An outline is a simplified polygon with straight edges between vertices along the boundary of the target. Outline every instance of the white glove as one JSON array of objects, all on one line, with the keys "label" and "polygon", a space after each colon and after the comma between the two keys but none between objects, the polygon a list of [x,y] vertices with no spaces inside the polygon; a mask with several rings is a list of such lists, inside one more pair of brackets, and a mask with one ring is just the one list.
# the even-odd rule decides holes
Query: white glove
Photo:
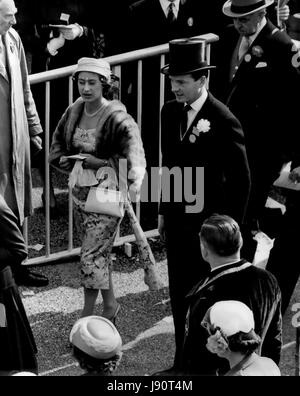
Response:
[{"label": "white glove", "polygon": [[66,26],[66,28],[62,27],[59,29],[61,34],[63,35],[64,39],[69,40],[73,40],[77,38],[77,37],[81,37],[83,34],[83,29],[79,24],[75,23],[76,24],[71,24]]},{"label": "white glove", "polygon": [[61,33],[60,32],[60,36],[56,38],[51,39],[48,43],[47,46],[48,52],[53,56],[57,55],[58,51],[57,50],[62,47],[63,47],[65,43],[65,39]]}]

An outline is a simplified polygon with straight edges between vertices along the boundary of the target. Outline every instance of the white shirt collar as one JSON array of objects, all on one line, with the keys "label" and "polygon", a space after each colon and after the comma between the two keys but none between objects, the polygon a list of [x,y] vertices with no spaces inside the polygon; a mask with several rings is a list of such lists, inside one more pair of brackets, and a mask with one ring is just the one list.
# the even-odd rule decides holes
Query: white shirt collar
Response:
[{"label": "white shirt collar", "polygon": [[207,89],[204,87],[201,95],[198,99],[191,104],[190,105],[192,109],[188,111],[188,123],[187,127],[189,128],[198,113],[202,108],[204,104],[207,99],[208,95]]},{"label": "white shirt collar", "polygon": [[[162,8],[167,18],[168,13],[168,9],[170,2],[169,0],[159,0]],[[180,0],[174,0],[174,5],[173,10],[176,17],[177,19],[179,10],[180,4]]]},{"label": "white shirt collar", "polygon": [[194,111],[199,112],[203,106],[208,96],[207,88],[203,87],[201,95],[198,99],[191,104],[190,105]]},{"label": "white shirt collar", "polygon": [[211,273],[218,269],[232,265],[241,261],[241,259],[236,259],[238,260],[235,260],[231,262],[221,265],[212,269],[211,268]]}]

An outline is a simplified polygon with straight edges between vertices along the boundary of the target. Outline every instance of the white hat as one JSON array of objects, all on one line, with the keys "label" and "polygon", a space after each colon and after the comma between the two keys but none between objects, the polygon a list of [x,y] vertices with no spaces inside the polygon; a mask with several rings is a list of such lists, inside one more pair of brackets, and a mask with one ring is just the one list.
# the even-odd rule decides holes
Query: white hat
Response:
[{"label": "white hat", "polygon": [[214,304],[210,309],[209,315],[210,319],[210,323],[215,327],[219,327],[226,336],[228,337],[235,334],[239,332],[247,333],[254,329],[254,320],[253,313],[249,307],[243,303],[239,301],[227,300],[229,301],[221,301]]},{"label": "white hat", "polygon": [[97,359],[108,359],[114,356],[121,351],[122,345],[122,341],[118,331],[111,321],[103,317],[97,316],[89,316],[80,319],[75,323],[70,333],[70,342],[79,349],[89,355]]},{"label": "white hat", "polygon": [[223,13],[228,16],[230,17],[237,18],[252,14],[265,8],[269,6],[274,3],[274,0],[228,0],[223,6]]},{"label": "white hat", "polygon": [[79,73],[80,72],[92,72],[100,75],[103,76],[109,81],[111,76],[111,71],[109,63],[103,59],[100,59],[83,57],[79,59],[77,64],[77,68],[74,73],[75,74]]}]

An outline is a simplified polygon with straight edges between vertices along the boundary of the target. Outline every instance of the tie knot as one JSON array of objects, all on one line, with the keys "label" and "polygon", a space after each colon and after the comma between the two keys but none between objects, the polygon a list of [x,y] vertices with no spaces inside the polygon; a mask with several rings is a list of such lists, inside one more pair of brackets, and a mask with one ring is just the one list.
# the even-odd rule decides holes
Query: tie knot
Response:
[{"label": "tie knot", "polygon": [[175,5],[173,1],[169,0],[170,2],[169,7],[168,5],[169,12],[173,12],[173,7],[174,9]]},{"label": "tie knot", "polygon": [[185,105],[183,108],[183,112],[186,113],[192,109],[193,108],[189,105]]}]

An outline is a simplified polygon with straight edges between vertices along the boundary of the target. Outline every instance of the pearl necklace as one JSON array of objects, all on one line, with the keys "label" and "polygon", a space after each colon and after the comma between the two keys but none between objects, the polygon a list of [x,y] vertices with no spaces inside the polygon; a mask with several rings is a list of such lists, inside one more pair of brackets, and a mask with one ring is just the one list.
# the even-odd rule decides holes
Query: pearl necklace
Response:
[{"label": "pearl necklace", "polygon": [[84,112],[87,117],[94,117],[100,110],[102,107],[102,103],[99,108],[94,112],[92,113],[88,113],[86,109],[86,105],[84,108]]}]

